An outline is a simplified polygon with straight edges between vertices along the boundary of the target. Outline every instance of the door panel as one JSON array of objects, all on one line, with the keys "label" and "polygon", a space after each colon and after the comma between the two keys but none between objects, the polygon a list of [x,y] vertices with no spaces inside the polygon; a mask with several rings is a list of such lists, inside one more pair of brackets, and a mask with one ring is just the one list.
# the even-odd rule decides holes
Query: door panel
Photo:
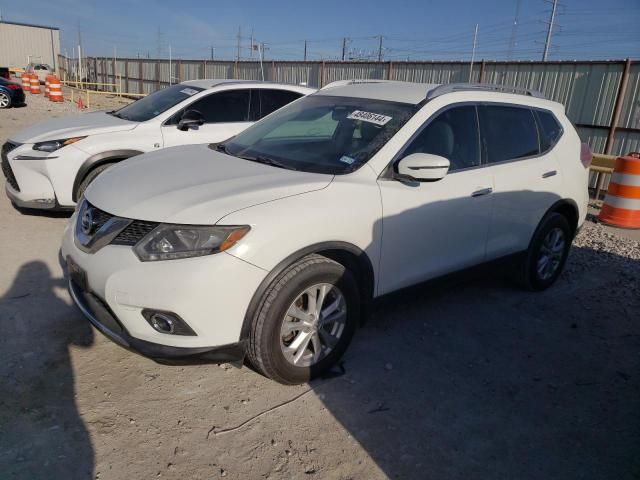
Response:
[{"label": "door panel", "polygon": [[439,155],[448,159],[450,163],[449,173],[441,180],[433,182],[415,183],[392,180],[379,180],[384,215],[382,232],[381,276],[379,292],[384,293],[479,263],[484,260],[491,208],[493,187],[492,176],[480,164],[480,141],[475,105],[459,105],[450,107],[433,115],[403,150],[401,157],[415,153],[426,153]]},{"label": "door panel", "polygon": [[398,181],[379,180],[384,215],[382,234],[381,278],[379,288],[381,294],[480,263],[484,261],[492,198],[490,191],[482,195],[475,193],[492,188],[492,179],[482,168],[449,174],[440,181],[415,185],[406,184]]},{"label": "door panel", "polygon": [[552,151],[544,155],[539,155],[540,143],[537,127],[533,111],[526,107],[499,105],[483,105],[478,108],[485,159],[494,182],[493,207],[487,245],[487,259],[491,259],[525,250],[528,246],[534,231],[547,209],[560,198],[559,193],[562,181],[560,168]]}]

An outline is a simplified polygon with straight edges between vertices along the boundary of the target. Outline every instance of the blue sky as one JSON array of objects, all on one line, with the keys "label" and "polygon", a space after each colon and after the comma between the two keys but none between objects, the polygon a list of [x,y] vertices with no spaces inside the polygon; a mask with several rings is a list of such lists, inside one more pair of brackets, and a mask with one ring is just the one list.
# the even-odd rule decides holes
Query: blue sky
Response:
[{"label": "blue sky", "polygon": [[[541,59],[551,5],[544,0],[427,0],[365,1],[353,0],[310,2],[279,0],[263,1],[191,2],[136,0],[88,1],[60,0],[29,0],[27,9],[22,2],[0,0],[4,20],[59,26],[61,30],[62,47],[69,52],[78,44],[78,29],[87,55],[127,56],[168,57],[170,45],[174,58],[209,59],[213,46],[216,60],[235,58],[238,27],[242,29],[241,58],[250,58],[251,31],[257,41],[266,43],[265,59],[302,59],[305,39],[309,59],[335,59],[341,56],[342,38],[347,37],[347,56],[360,59],[377,58],[379,35],[383,35],[383,56],[385,60],[426,60],[435,59],[468,60],[471,55],[474,26],[479,25],[476,59]],[[561,0],[549,59],[601,59],[640,58],[640,0]],[[519,2],[518,27],[512,26]]]}]

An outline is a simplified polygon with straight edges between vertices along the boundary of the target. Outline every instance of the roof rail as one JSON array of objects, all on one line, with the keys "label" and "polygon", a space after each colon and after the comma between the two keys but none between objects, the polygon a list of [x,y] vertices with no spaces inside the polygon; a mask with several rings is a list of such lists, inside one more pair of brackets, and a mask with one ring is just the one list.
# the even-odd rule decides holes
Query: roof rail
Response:
[{"label": "roof rail", "polygon": [[426,99],[427,101],[448,93],[463,91],[491,91],[511,93],[525,95],[537,98],[545,99],[546,97],[540,92],[535,90],[522,87],[495,84],[473,83],[453,83],[441,85],[427,92]]},{"label": "roof rail", "polygon": [[349,80],[338,80],[330,83],[321,88],[322,90],[330,88],[339,87],[349,85],[363,84],[376,83],[388,83],[390,80],[376,79],[351,79]]}]

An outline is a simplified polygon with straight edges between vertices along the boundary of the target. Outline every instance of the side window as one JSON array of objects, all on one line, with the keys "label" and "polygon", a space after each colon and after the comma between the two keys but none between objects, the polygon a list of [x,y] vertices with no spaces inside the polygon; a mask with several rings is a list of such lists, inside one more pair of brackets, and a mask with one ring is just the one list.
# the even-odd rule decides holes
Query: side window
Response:
[{"label": "side window", "polygon": [[204,117],[206,123],[218,123],[241,122],[249,121],[250,90],[230,90],[212,94],[197,101],[187,107],[186,109],[192,109],[200,111]]},{"label": "side window", "polygon": [[260,118],[266,116],[293,101],[301,97],[302,95],[296,92],[286,90],[264,89],[259,89],[260,94],[261,112]]},{"label": "side window", "polygon": [[563,130],[559,122],[551,112],[542,110],[535,110],[535,113],[538,123],[539,130],[541,151],[545,152],[551,149],[556,144],[563,132]]},{"label": "side window", "polygon": [[452,108],[443,112],[433,119],[428,124],[408,146],[404,151],[403,156],[415,153],[428,153],[438,155],[450,160],[450,172],[467,168],[476,167],[480,165],[479,133],[475,106],[467,105]]},{"label": "side window", "polygon": [[539,154],[539,143],[537,129],[532,110],[528,108],[507,106],[488,105],[479,107],[479,114],[483,145],[488,163],[496,163]]}]

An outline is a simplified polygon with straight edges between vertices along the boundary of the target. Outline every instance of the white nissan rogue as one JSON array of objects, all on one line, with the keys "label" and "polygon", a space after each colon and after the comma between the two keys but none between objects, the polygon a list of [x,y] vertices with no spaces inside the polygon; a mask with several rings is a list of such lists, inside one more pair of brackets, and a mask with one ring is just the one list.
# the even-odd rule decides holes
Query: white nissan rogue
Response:
[{"label": "white nissan rogue", "polygon": [[348,346],[357,324],[373,298],[445,274],[507,256],[517,261],[518,276],[526,287],[537,291],[549,287],[560,275],[573,239],[586,217],[588,167],[591,159],[560,104],[549,101],[534,92],[488,85],[432,85],[397,82],[349,81],[332,84],[277,111],[224,144],[177,147],[135,158],[110,169],[91,185],[64,233],[62,253],[67,262],[72,298],[93,325],[117,343],[156,359],[200,356],[213,362],[242,361],[246,356],[256,369],[278,382],[295,384],[306,381],[335,364]]},{"label": "white nissan rogue", "polygon": [[17,133],[1,147],[2,168],[6,178],[6,194],[17,207],[44,209],[72,209],[87,187],[98,175],[118,162],[136,155],[172,146],[199,143],[220,142],[237,134],[261,118],[292,101],[316,90],[304,87],[272,83],[229,80],[199,80],[185,82],[159,90],[118,110],[95,112],[41,122]]}]

